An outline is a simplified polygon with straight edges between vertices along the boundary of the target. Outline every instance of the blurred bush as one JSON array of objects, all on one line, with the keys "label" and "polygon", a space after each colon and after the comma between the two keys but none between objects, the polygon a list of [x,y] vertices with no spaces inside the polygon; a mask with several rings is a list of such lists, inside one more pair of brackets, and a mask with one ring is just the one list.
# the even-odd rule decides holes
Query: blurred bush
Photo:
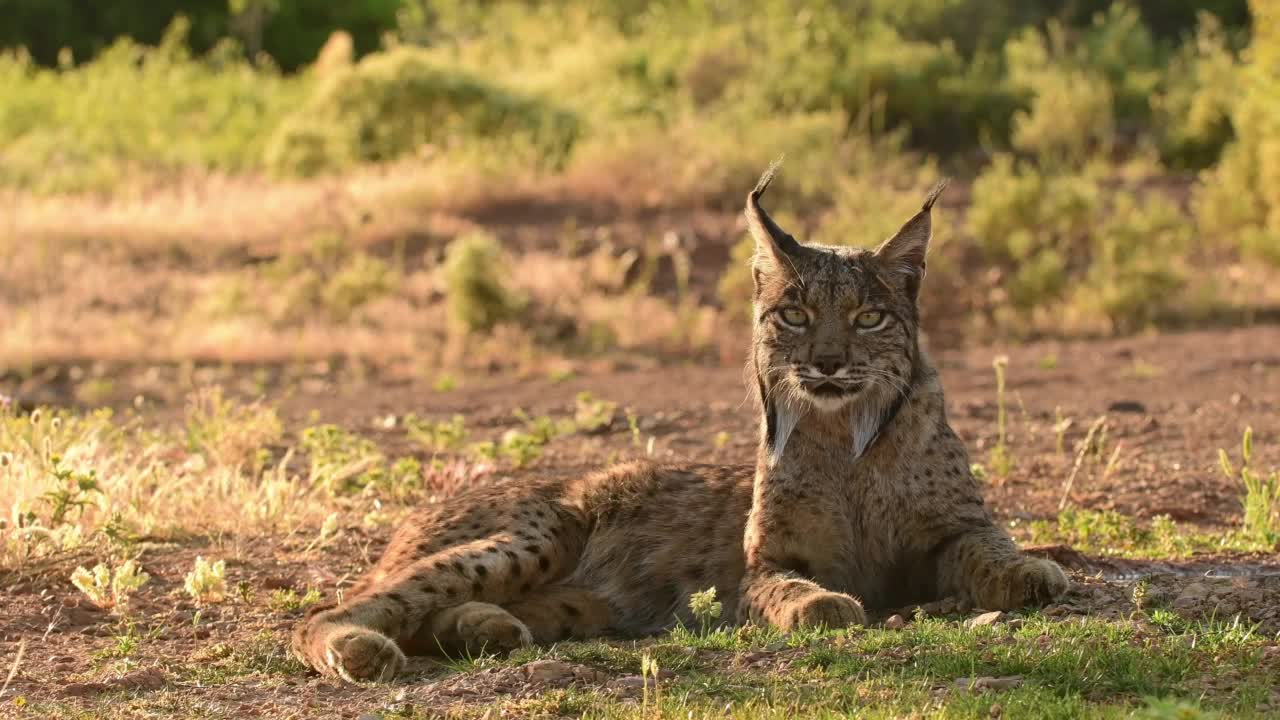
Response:
[{"label": "blurred bush", "polygon": [[189,24],[179,18],[156,47],[142,46],[126,38],[118,41],[88,64],[50,69],[38,66],[23,50],[0,55],[0,183],[45,191],[70,190],[107,190],[119,185],[130,172],[165,174],[196,167],[242,172],[259,166],[266,134],[299,104],[308,81],[306,77],[286,77],[267,64],[250,65],[233,41],[224,41],[203,57],[194,57],[187,47]]},{"label": "blurred bush", "polygon": [[475,232],[455,238],[447,248],[443,271],[446,300],[450,321],[455,331],[465,334],[491,330],[496,324],[516,318],[525,302],[509,288],[510,271],[500,245],[494,237],[482,232]]},{"label": "blurred bush", "polygon": [[1224,155],[1220,164],[1206,172],[1194,198],[1195,212],[1201,231],[1222,247],[1241,249],[1247,255],[1280,265],[1280,8],[1267,0],[1255,0],[1251,5],[1255,21],[1255,32],[1236,84],[1230,85],[1235,91],[1229,106],[1236,139]]},{"label": "blurred bush", "polygon": [[462,145],[479,140],[501,140],[509,151],[521,145],[531,150],[533,164],[558,164],[566,158],[579,132],[573,115],[553,108],[544,102],[519,96],[457,70],[436,64],[424,51],[410,47],[402,47],[367,57],[351,68],[333,67],[317,83],[313,96],[286,119],[268,145],[265,157],[267,166],[279,172],[307,175],[360,163],[389,161],[416,151],[426,144]]},{"label": "blurred bush", "polygon": [[1176,303],[1187,279],[1186,260],[1191,244],[1191,228],[1181,210],[1166,199],[1122,186],[1103,189],[1102,182],[1107,179],[1096,165],[1065,172],[1050,172],[1002,154],[975,180],[967,226],[988,261],[999,273],[999,284],[1009,306],[1025,320],[1037,315],[1068,317],[1073,325],[1090,326],[1101,320],[1109,331],[1129,332],[1147,326]]}]

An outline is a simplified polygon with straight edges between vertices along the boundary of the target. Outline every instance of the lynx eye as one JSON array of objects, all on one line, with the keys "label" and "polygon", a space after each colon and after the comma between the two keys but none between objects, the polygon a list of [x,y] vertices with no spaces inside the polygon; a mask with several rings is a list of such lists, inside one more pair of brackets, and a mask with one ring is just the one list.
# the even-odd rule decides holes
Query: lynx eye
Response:
[{"label": "lynx eye", "polygon": [[857,328],[861,330],[874,330],[884,325],[887,319],[887,315],[884,311],[874,310],[860,312],[854,319],[854,323]]},{"label": "lynx eye", "polygon": [[802,308],[792,306],[782,308],[778,312],[779,316],[785,324],[798,328],[807,326],[809,321],[808,315]]}]

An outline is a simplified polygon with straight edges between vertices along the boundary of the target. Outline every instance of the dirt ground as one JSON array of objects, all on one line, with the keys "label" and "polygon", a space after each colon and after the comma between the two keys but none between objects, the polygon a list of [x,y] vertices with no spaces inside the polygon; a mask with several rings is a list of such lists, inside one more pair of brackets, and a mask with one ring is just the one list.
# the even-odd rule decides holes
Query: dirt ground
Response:
[{"label": "dirt ground", "polygon": [[[8,692],[38,706],[101,712],[119,699],[123,715],[164,708],[211,717],[357,717],[367,708],[441,708],[506,695],[521,697],[552,686],[628,687],[626,674],[578,666],[542,677],[537,668],[505,667],[458,675],[422,660],[412,683],[360,689],[313,677],[290,663],[285,652],[288,632],[302,612],[272,607],[271,591],[345,586],[378,555],[388,532],[351,527],[327,548],[315,549],[307,537],[222,537],[143,545],[142,563],[154,579],[134,598],[132,631],[85,601],[65,578],[84,558],[70,557],[28,572],[0,576],[0,657],[11,658],[26,646]],[[945,350],[934,354],[947,390],[949,416],[977,462],[985,462],[996,437],[997,400],[993,358],[1007,353],[1008,444],[1015,464],[1007,478],[991,477],[988,498],[996,515],[1020,533],[1025,521],[1056,516],[1075,459],[1073,450],[1096,418],[1106,416],[1106,455],[1116,455],[1110,471],[1086,463],[1065,499],[1076,506],[1146,518],[1163,513],[1200,532],[1219,532],[1239,524],[1241,488],[1218,469],[1217,448],[1227,448],[1236,458],[1243,428],[1255,428],[1255,467],[1280,467],[1280,327],[1262,327],[1087,342],[1048,342],[1016,347]],[[332,422],[375,439],[390,454],[420,454],[391,420],[410,412],[438,419],[462,413],[477,436],[494,437],[519,424],[512,409],[555,416],[571,413],[580,391],[619,403],[614,423],[603,433],[558,437],[530,467],[507,472],[515,482],[532,474],[575,474],[617,458],[649,454],[661,459],[723,462],[750,460],[755,433],[739,368],[690,365],[585,373],[560,380],[493,378],[441,393],[422,380],[374,372],[356,380],[341,368],[319,367],[288,393],[266,393],[292,430],[317,421]],[[1148,563],[1085,555],[1060,547],[1040,548],[1073,569],[1076,587],[1050,614],[1118,616],[1131,610],[1132,578],[1149,572],[1150,594],[1194,614],[1240,613],[1273,636],[1280,628],[1280,557],[1225,555]],[[198,553],[228,558],[228,578],[237,595],[222,605],[198,608],[182,593],[182,578]],[[174,368],[115,368],[120,398],[146,394],[146,413],[163,424],[181,408],[178,399],[154,390]],[[6,389],[21,400],[68,376],[68,367],[52,367]],[[205,380],[235,388],[248,384],[249,368],[212,368]],[[122,638],[134,643],[125,660],[112,660]],[[1059,452],[1057,430],[1069,419]],[[0,714],[20,712],[7,700]],[[234,679],[245,667],[262,671]]]}]

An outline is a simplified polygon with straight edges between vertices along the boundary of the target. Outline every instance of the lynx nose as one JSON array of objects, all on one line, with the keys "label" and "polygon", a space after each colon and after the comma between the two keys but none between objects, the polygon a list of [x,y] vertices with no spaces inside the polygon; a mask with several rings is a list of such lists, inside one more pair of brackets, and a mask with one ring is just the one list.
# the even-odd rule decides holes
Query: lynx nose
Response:
[{"label": "lynx nose", "polygon": [[821,373],[828,376],[835,375],[845,364],[844,358],[838,354],[823,354],[813,358],[812,365]]}]

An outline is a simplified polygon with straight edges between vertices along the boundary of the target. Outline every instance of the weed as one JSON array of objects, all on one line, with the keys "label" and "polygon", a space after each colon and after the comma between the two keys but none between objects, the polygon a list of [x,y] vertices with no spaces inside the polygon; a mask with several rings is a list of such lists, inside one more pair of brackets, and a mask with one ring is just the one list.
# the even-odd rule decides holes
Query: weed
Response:
[{"label": "weed", "polygon": [[658,684],[660,670],[658,661],[646,650],[641,657],[641,675],[643,682],[642,707],[647,711],[650,706],[650,687],[652,682],[654,704],[657,705],[660,701],[660,692]]},{"label": "weed", "polygon": [[1014,459],[1008,448],[1007,443],[1006,372],[1009,360],[1007,356],[1002,355],[995,358],[993,363],[996,379],[997,421],[997,442],[990,452],[989,459],[990,466],[997,476],[1003,479],[1007,478],[1012,470],[1014,463]]},{"label": "weed", "polygon": [[722,611],[722,603],[717,600],[715,587],[711,587],[705,590],[691,594],[689,601],[689,606],[694,618],[698,621],[701,634],[705,636],[710,632],[713,625],[719,621]]},{"label": "weed", "polygon": [[[53,527],[62,524],[67,518],[68,513],[73,510],[81,512],[93,503],[92,496],[101,492],[95,471],[78,472],[64,466],[61,455],[53,454],[49,459],[51,465],[50,474],[55,488],[43,494],[41,498],[50,508],[49,522]],[[32,424],[37,423],[34,414]]]},{"label": "weed", "polygon": [[1221,469],[1228,479],[1241,481],[1246,494],[1242,500],[1243,512],[1243,530],[1246,535],[1265,545],[1274,545],[1280,541],[1280,471],[1273,471],[1268,475],[1250,468],[1253,454],[1253,427],[1246,427],[1241,444],[1241,465],[1238,476],[1226,451],[1219,448],[1219,458]]},{"label": "weed", "polygon": [[90,571],[82,566],[75,569],[70,578],[73,585],[88,597],[91,602],[100,607],[118,612],[126,612],[130,595],[149,581],[150,576],[141,570],[135,560],[127,560],[113,570],[100,562]]},{"label": "weed", "polygon": [[1090,426],[1084,439],[1079,444],[1071,472],[1064,483],[1063,490],[1058,506],[1060,511],[1066,507],[1077,476],[1084,462],[1085,458],[1092,455],[1096,456],[1100,451],[1099,449],[1104,441],[1107,416],[1103,415],[1096,419]]},{"label": "weed", "polygon": [[218,560],[211,563],[201,556],[197,556],[193,569],[184,577],[184,590],[197,602],[202,604],[220,602],[225,598],[227,590],[225,575],[225,560]]},{"label": "weed", "polygon": [[131,621],[124,621],[122,631],[118,630],[112,634],[113,643],[95,652],[92,657],[96,661],[100,661],[113,659],[126,660],[132,657],[140,647],[143,637],[138,634],[135,623]]},{"label": "weed", "polygon": [[189,398],[186,415],[186,442],[190,452],[203,454],[210,462],[233,466],[248,462],[260,470],[264,460],[258,451],[279,441],[283,434],[283,427],[275,411],[258,403],[243,405],[225,397],[222,388],[216,387],[199,389]]},{"label": "weed", "polygon": [[1063,455],[1065,451],[1065,438],[1067,431],[1071,428],[1074,423],[1073,418],[1065,416],[1062,412],[1061,406],[1055,406],[1054,412],[1055,420],[1053,427],[1055,434],[1055,448],[1058,455]]}]

